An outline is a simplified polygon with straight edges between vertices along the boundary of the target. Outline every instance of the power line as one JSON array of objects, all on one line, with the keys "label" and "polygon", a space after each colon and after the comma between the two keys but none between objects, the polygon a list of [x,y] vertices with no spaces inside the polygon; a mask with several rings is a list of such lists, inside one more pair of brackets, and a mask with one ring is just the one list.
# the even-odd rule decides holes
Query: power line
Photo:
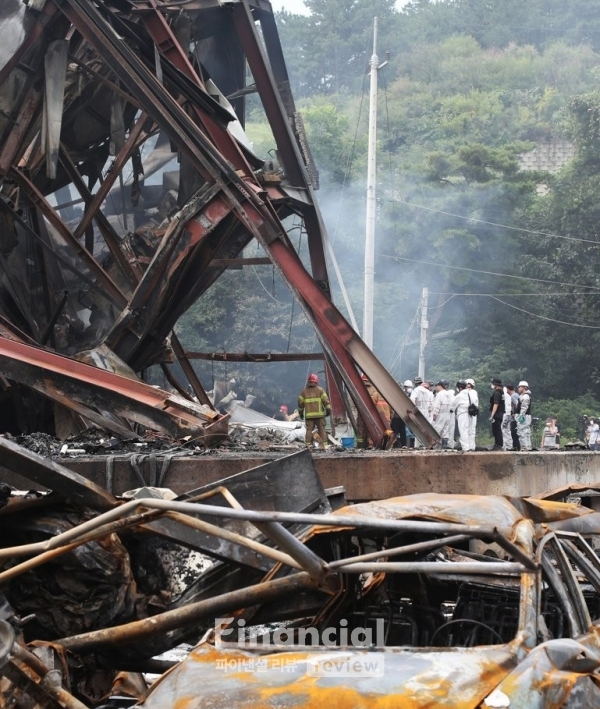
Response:
[{"label": "power line", "polygon": [[595,296],[599,294],[597,293],[563,291],[559,292],[541,293],[497,293],[493,294],[487,293],[461,293],[439,292],[430,292],[430,295],[451,296],[484,296],[486,297],[492,295],[507,297],[543,297],[573,295],[588,295]]},{"label": "power line", "polygon": [[493,272],[450,265],[437,262],[432,262],[385,254],[376,254],[383,258],[388,258],[392,260],[409,262],[421,264],[438,268],[444,268],[465,271],[473,273],[483,274],[528,281],[581,288],[598,291],[599,286],[587,286],[583,284],[563,282],[558,281],[521,276],[503,273]]},{"label": "power line", "polygon": [[[397,362],[401,362],[404,351],[408,343],[409,336],[413,328],[416,324],[420,310],[420,305],[419,305],[411,322],[404,336],[395,346],[390,359],[391,360],[388,366],[388,371],[392,372]],[[396,350],[400,348],[398,353],[396,356]]]},{"label": "power line", "polygon": [[368,66],[368,44],[365,53],[365,61],[363,73],[363,80],[361,96],[351,151],[349,155],[341,187],[333,236],[331,240],[332,247],[337,237],[341,213],[342,204],[348,180],[350,176],[356,148],[358,134],[362,113],[363,104],[366,91],[366,81],[368,73],[366,70]]},{"label": "power line", "polygon": [[600,331],[600,326],[595,326],[563,321],[555,319],[531,312],[514,305],[506,302],[494,296],[489,296],[493,299],[509,307],[521,312],[540,319],[551,322],[568,326],[575,327],[590,329],[599,329]]},{"label": "power line", "polygon": [[457,214],[425,206],[412,203],[397,199],[388,199],[383,201],[402,204],[414,208],[449,216],[468,221],[528,234],[553,238],[582,243],[588,243],[596,245],[600,245],[600,241],[579,238],[560,235],[539,231],[531,230],[520,227],[506,225]]}]

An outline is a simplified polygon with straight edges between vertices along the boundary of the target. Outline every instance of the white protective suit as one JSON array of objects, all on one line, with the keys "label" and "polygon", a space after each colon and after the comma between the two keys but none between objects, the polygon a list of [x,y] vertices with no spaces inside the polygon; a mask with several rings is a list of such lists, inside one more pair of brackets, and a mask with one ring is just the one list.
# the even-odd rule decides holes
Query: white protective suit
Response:
[{"label": "white protective suit", "polygon": [[[432,412],[433,421],[433,425],[442,440],[442,446],[447,447],[449,438],[453,436],[454,416],[450,412],[451,406],[453,399],[453,393],[445,389],[442,389],[436,393],[434,400]],[[451,433],[448,432],[452,429]]]},{"label": "white protective suit", "polygon": [[528,387],[524,392],[520,394],[520,408],[519,412],[516,416],[517,426],[517,433],[522,451],[531,451],[532,447],[531,440],[531,422],[532,418],[530,413],[531,409],[531,392]]},{"label": "white protective suit", "polygon": [[503,387],[503,393],[505,412],[503,416],[501,427],[503,440],[503,450],[509,451],[513,449],[513,444],[510,426],[512,419],[513,421],[512,408],[512,401],[511,394],[509,394],[506,387]]},{"label": "white protective suit", "polygon": [[468,408],[470,404],[479,405],[478,396],[476,390],[472,389],[465,389],[458,392],[453,401],[451,408],[455,412],[459,430],[460,445],[463,451],[475,451],[475,439],[477,416],[471,416],[468,412]]},{"label": "white protective suit", "polygon": [[[410,396],[411,400],[430,423],[432,423],[432,414],[434,399],[433,393],[421,384],[419,384],[413,391]],[[417,438],[415,441],[415,447],[421,447],[421,445]]]}]

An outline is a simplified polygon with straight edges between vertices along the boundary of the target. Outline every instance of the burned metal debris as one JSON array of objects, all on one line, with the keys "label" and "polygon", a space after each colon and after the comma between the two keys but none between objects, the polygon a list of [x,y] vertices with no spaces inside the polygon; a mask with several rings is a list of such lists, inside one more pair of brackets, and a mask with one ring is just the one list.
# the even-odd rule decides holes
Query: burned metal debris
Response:
[{"label": "burned metal debris", "polygon": [[[334,509],[319,481],[310,452],[305,450],[177,497],[167,491],[143,489],[119,499],[108,496],[82,498],[76,487],[37,497],[9,496],[0,512],[0,696],[8,707],[126,707],[136,701],[144,708],[260,706],[264,707],[363,706],[559,707],[594,707],[599,702],[600,559],[595,550],[600,530],[597,512],[579,505],[531,498],[422,494]],[[155,657],[184,642],[196,645],[176,667]],[[167,577],[171,574],[186,581],[176,590]],[[73,473],[53,468],[52,474],[69,480]]]},{"label": "burned metal debris", "polygon": [[[179,317],[198,299],[234,260],[243,262],[243,248],[255,239],[295,294],[315,329],[324,351],[334,413],[341,414],[354,403],[376,445],[385,440],[385,427],[359,376],[361,369],[427,446],[437,439],[435,432],[331,302],[325,257],[323,224],[314,196],[318,178],[291,91],[270,3],[259,0],[173,0],[13,0],[3,3],[0,31],[0,368],[2,380],[0,425],[14,434],[38,430],[68,436],[91,422],[123,438],[140,426],[178,438],[191,435],[209,446],[227,433],[227,420],[215,414],[174,329]],[[244,132],[246,95],[257,92],[277,144],[277,160],[266,163],[254,154]],[[287,234],[283,221],[293,213],[301,218],[309,238],[311,272],[306,271]],[[177,395],[146,387],[133,374],[159,363]],[[189,383],[178,382],[168,365],[178,359]],[[162,176],[162,184],[149,184],[154,173]]]}]

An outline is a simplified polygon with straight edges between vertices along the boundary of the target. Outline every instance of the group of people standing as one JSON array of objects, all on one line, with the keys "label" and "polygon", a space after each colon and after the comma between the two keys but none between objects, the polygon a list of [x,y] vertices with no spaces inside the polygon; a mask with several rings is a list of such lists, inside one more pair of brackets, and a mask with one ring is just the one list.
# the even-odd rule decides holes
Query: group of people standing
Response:
[{"label": "group of people standing", "polygon": [[[413,382],[409,380],[404,382],[404,389],[419,410],[433,426],[440,436],[442,448],[455,448],[455,427],[458,428],[460,448],[464,451],[474,451],[477,422],[479,413],[479,396],[472,378],[456,381],[456,390],[451,390],[448,380],[442,378],[435,386],[435,395],[432,389],[434,383],[424,381],[418,377]],[[491,380],[492,392],[489,402],[489,418],[494,439],[493,450],[531,450],[531,393],[527,381],[521,380],[516,389],[513,384],[502,385],[501,379],[495,378]]]},{"label": "group of people standing", "polygon": [[504,387],[500,379],[494,378],[492,381],[493,393],[490,400],[491,410],[490,420],[492,424],[492,431],[494,438],[494,450],[518,450],[531,451],[532,395],[527,381],[521,380],[518,384],[516,390],[514,384],[508,382]]},{"label": "group of people standing", "polygon": [[[405,392],[423,415],[433,426],[439,435],[441,448],[454,448],[456,426],[458,430],[461,451],[474,451],[477,422],[479,414],[479,396],[472,378],[456,381],[456,390],[451,389],[447,379],[441,379],[433,388],[433,383],[416,376],[415,381],[407,380],[403,385]],[[516,389],[510,382],[503,386],[501,379],[493,378],[491,382],[492,392],[489,402],[489,419],[494,439],[493,450],[531,450],[532,395],[527,381],[521,380]],[[330,404],[326,391],[320,387],[317,374],[309,374],[306,386],[298,397],[298,415],[306,421],[306,444],[312,445],[313,435],[323,448],[327,447],[327,434],[325,428],[325,417],[330,414]],[[419,443],[410,430],[363,373],[362,379],[387,428],[396,434],[396,447],[419,447]],[[368,434],[364,425],[358,433],[358,445],[368,445]]]},{"label": "group of people standing", "polygon": [[479,403],[479,399],[473,379],[459,380],[456,384],[456,391],[450,388],[448,379],[441,379],[435,386],[435,394],[431,382],[424,381],[419,377],[415,377],[414,383],[410,380],[404,381],[404,389],[418,409],[433,426],[440,436],[442,448],[455,448],[455,430],[458,425],[460,446],[463,451],[475,450],[475,438]]}]

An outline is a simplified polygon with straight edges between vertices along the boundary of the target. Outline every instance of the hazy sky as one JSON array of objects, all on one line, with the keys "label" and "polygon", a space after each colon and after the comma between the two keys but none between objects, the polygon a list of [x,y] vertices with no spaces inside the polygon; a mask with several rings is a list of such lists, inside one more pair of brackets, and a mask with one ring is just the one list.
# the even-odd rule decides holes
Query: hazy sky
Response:
[{"label": "hazy sky", "polygon": [[[306,9],[302,0],[270,0],[274,11],[278,11],[283,9],[296,14],[302,14],[306,13]],[[408,0],[397,0],[396,6],[400,8],[409,1]]]}]

